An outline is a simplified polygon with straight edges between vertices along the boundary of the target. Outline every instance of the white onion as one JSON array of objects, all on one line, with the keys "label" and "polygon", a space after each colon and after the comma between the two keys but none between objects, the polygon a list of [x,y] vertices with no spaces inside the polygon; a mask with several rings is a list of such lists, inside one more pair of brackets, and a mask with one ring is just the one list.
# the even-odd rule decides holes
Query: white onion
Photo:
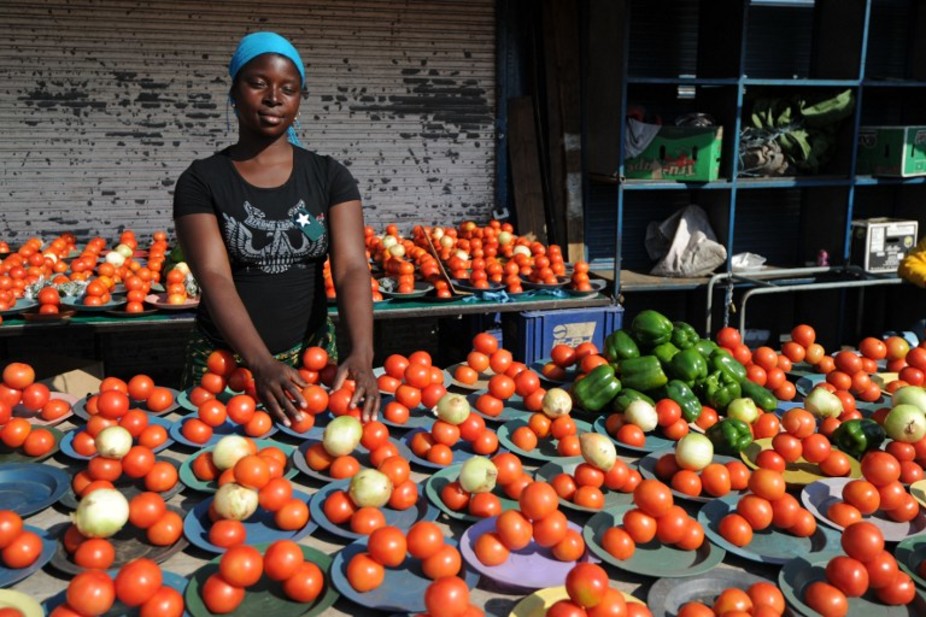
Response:
[{"label": "white onion", "polygon": [[512,250],[513,255],[519,254],[523,254],[529,257],[532,255],[531,250],[529,247],[522,244],[517,244]]},{"label": "white onion", "polygon": [[884,428],[887,435],[894,440],[907,443],[914,443],[926,436],[926,415],[913,404],[902,403],[892,408],[884,420]]},{"label": "white onion", "polygon": [[921,412],[926,412],[926,389],[918,386],[904,386],[895,391],[892,395],[892,406],[897,406],[901,404],[908,404],[916,406]]},{"label": "white onion", "polygon": [[70,515],[79,532],[86,537],[107,538],[119,532],[125,525],[129,517],[129,504],[124,495],[115,489],[103,488],[92,491],[81,499],[75,512]]},{"label": "white onion", "polygon": [[837,417],[843,413],[843,406],[841,401],[836,395],[824,388],[816,386],[804,400],[804,408],[809,411],[818,418]]},{"label": "white onion", "polygon": [[464,462],[461,469],[458,480],[462,488],[469,493],[489,493],[495,488],[498,472],[497,468],[493,462],[487,458],[482,456],[473,456]]},{"label": "white onion", "polygon": [[392,246],[388,248],[390,254],[395,257],[403,257],[406,252],[405,246],[401,243],[397,243]]},{"label": "white onion", "polygon": [[323,438],[323,448],[332,456],[342,456],[347,455],[354,451],[360,443],[363,429],[360,420],[350,415],[344,415],[333,419],[325,428]]},{"label": "white onion", "polygon": [[386,250],[398,243],[398,239],[393,235],[387,234],[382,237],[382,245]]},{"label": "white onion", "polygon": [[377,470],[367,468],[360,471],[351,478],[348,492],[351,499],[358,507],[373,507],[380,508],[388,503],[392,493],[393,485],[389,477],[385,474]]},{"label": "white onion", "polygon": [[634,400],[625,408],[624,415],[627,421],[637,426],[645,432],[653,431],[656,427],[658,422],[657,414],[653,405],[643,400]]},{"label": "white onion", "polygon": [[114,249],[114,251],[122,255],[126,259],[130,258],[134,254],[134,250],[129,246],[125,244],[119,243]]},{"label": "white onion", "polygon": [[702,434],[695,432],[690,432],[678,441],[675,452],[676,461],[681,468],[694,471],[699,471],[710,465],[713,459],[714,449],[713,444],[709,438]]},{"label": "white onion", "polygon": [[451,424],[456,425],[462,424],[468,418],[471,411],[470,405],[466,397],[462,394],[449,392],[443,395],[439,400],[436,407],[437,416],[442,420]]},{"label": "white onion", "polygon": [[257,491],[240,485],[236,483],[230,482],[220,487],[214,497],[214,509],[219,516],[225,519],[242,521],[248,519],[257,509],[259,501]]},{"label": "white onion", "polygon": [[581,454],[587,463],[605,472],[609,472],[616,462],[617,456],[615,446],[611,439],[597,433],[582,433],[579,438]]},{"label": "white onion", "polygon": [[554,419],[570,413],[572,409],[572,399],[568,392],[561,388],[554,387],[549,389],[544,395],[541,402],[541,410],[547,416]]},{"label": "white onion", "polygon": [[252,451],[248,441],[245,437],[237,435],[226,435],[219,440],[214,448],[212,457],[214,463],[218,469],[223,470],[231,468],[242,458],[252,453]]},{"label": "white onion", "polygon": [[188,265],[185,261],[181,261],[176,264],[173,269],[175,269],[181,272],[186,276],[191,273],[190,269]]},{"label": "white onion", "polygon": [[109,251],[105,256],[105,261],[118,268],[122,266],[126,262],[126,257],[119,253],[115,251]]},{"label": "white onion", "polygon": [[113,459],[121,459],[131,448],[133,444],[133,438],[130,432],[121,426],[111,426],[102,430],[95,438],[94,443],[98,454],[104,458]]},{"label": "white onion", "polygon": [[505,231],[500,231],[497,235],[497,240],[500,246],[504,246],[510,243],[514,238],[511,232]]},{"label": "white onion", "polygon": [[447,235],[443,235],[439,240],[440,244],[442,248],[449,248],[453,247],[455,243],[455,239],[451,236]]}]

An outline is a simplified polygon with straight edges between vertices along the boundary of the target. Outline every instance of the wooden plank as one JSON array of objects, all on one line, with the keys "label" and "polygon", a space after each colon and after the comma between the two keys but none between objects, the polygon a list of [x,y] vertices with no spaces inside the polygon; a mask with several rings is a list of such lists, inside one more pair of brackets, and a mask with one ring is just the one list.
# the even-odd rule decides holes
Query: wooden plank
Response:
[{"label": "wooden plank", "polygon": [[533,101],[531,97],[516,97],[508,100],[508,138],[515,208],[518,224],[517,232],[522,235],[530,233],[536,236],[539,241],[547,243],[547,235],[541,173]]}]

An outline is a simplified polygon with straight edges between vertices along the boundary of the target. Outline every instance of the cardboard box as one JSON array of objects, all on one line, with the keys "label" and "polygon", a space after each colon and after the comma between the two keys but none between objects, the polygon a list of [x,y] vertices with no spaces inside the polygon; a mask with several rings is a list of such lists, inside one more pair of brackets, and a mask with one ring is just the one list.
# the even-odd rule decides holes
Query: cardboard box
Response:
[{"label": "cardboard box", "polygon": [[918,222],[914,220],[905,220],[882,218],[852,220],[851,262],[861,267],[866,271],[876,273],[896,272],[899,264],[908,251],[916,245],[918,235]]},{"label": "cardboard box", "polygon": [[867,126],[860,128],[858,140],[857,167],[857,174],[867,175],[897,177],[926,176],[926,126]]},{"label": "cardboard box", "polygon": [[638,179],[696,181],[710,181],[717,180],[719,176],[722,141],[722,127],[688,127],[662,126],[655,137],[638,156],[625,159],[624,165],[624,177]]}]

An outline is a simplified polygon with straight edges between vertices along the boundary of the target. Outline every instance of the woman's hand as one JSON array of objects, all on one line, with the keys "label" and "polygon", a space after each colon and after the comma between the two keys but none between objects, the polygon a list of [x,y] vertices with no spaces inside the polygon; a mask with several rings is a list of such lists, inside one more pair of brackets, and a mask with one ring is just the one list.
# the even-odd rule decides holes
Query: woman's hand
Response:
[{"label": "woman's hand", "polygon": [[351,398],[349,406],[351,409],[355,408],[363,401],[361,420],[367,422],[376,420],[380,409],[381,399],[376,378],[374,376],[369,362],[364,362],[349,355],[339,366],[332,388],[333,391],[341,388],[347,378],[353,379],[356,386]]},{"label": "woman's hand", "polygon": [[286,426],[291,426],[290,418],[298,422],[301,418],[302,411],[306,406],[301,390],[308,385],[299,373],[293,368],[271,357],[264,363],[249,367],[253,375],[257,394],[259,399],[271,415]]}]

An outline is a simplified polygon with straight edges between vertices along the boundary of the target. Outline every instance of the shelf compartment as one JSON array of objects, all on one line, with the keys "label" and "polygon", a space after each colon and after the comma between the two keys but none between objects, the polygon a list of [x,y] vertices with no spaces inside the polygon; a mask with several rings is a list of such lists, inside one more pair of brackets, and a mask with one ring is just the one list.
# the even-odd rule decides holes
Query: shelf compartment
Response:
[{"label": "shelf compartment", "polygon": [[794,176],[772,177],[741,177],[736,180],[737,188],[741,190],[768,189],[808,188],[819,187],[847,187],[852,183],[848,177],[840,176]]},{"label": "shelf compartment", "polygon": [[869,24],[869,41],[865,67],[865,75],[867,80],[900,80],[909,79],[915,81],[926,81],[926,54],[921,43],[917,45],[917,35],[926,29],[926,8],[917,0],[872,0]]},{"label": "shelf compartment", "polygon": [[861,122],[861,126],[906,125],[926,125],[926,87],[920,88],[907,88],[899,89],[880,87],[878,88],[867,88],[863,91]]}]

